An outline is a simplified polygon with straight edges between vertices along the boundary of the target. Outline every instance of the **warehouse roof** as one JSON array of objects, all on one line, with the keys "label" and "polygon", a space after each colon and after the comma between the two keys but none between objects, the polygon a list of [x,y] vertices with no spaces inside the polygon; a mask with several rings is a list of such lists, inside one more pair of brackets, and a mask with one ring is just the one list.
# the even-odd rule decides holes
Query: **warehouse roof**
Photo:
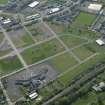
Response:
[{"label": "warehouse roof", "polygon": [[102,39],[98,39],[97,41],[96,39],[97,44],[101,45],[100,46],[105,44],[105,43]]},{"label": "warehouse roof", "polygon": [[31,4],[27,5],[32,8],[38,5],[40,3],[37,1],[32,2]]},{"label": "warehouse roof", "polygon": [[50,14],[53,13],[57,12],[61,9],[57,7],[58,8],[51,8],[49,12]]},{"label": "warehouse roof", "polygon": [[38,97],[38,94],[35,92],[34,92],[30,94],[29,97],[30,99],[34,99]]},{"label": "warehouse roof", "polygon": [[102,4],[89,4],[88,9],[95,10],[96,11],[100,11],[102,7]]}]

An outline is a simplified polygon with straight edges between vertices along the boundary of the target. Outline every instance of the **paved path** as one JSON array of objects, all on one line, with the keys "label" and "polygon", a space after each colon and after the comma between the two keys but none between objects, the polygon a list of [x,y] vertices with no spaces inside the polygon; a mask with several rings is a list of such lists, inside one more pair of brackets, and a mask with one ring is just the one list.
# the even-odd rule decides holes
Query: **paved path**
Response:
[{"label": "paved path", "polygon": [[9,36],[4,28],[0,25],[1,30],[5,36],[5,37],[8,41],[11,46],[16,53],[21,62],[25,68],[27,68],[27,64],[26,63],[22,57],[19,52],[16,48],[15,46],[9,37]]},{"label": "paved path", "polygon": [[30,45],[23,48],[20,48],[19,51],[22,52],[23,52],[23,51],[28,49],[39,45],[45,43],[54,39],[56,38],[53,36],[45,40],[41,41],[38,42]]},{"label": "paved path", "polygon": [[72,50],[65,45],[65,44],[54,31],[44,22],[42,21],[44,25],[45,25],[47,29],[49,29],[56,38],[64,47],[69,53],[70,51],[70,53],[80,64],[81,60],[71,51]]},{"label": "paved path", "polygon": [[0,86],[5,96],[8,103],[8,105],[13,105],[13,104],[10,99],[5,89],[4,90],[4,85],[3,87],[2,83],[0,79]]},{"label": "paved path", "polygon": [[33,37],[32,33],[28,30],[24,24],[24,18],[20,13],[19,15],[21,22],[21,24],[26,32],[27,32],[32,39],[33,40],[36,42],[38,41]]},{"label": "paved path", "polygon": [[58,76],[58,78],[64,75],[77,67],[82,64],[89,60],[97,55],[97,53],[94,54],[90,56],[86,59],[82,61],[83,62],[76,64],[78,65],[74,65],[73,67],[68,68],[68,70],[62,73]]},{"label": "paved path", "polygon": [[5,59],[10,56],[15,56],[16,55],[15,51],[11,51],[10,53],[0,57],[0,60]]},{"label": "paved path", "polygon": [[[52,56],[46,58],[33,64],[29,65],[28,64],[28,68],[32,66],[34,66],[42,63],[56,57],[61,55],[65,53],[67,53],[67,51],[65,50],[63,51],[58,53]],[[1,77],[0,78],[1,79],[8,76],[15,74],[23,70],[24,69],[26,69],[24,67],[18,70],[8,74]]]},{"label": "paved path", "polygon": [[61,97],[66,94],[71,92],[74,88],[80,86],[81,83],[85,83],[87,80],[92,79],[97,75],[105,70],[105,65],[99,68],[94,69],[94,70],[89,72],[88,74],[87,72],[87,75],[82,76],[81,79],[80,79],[73,84],[67,88],[65,89],[61,92],[52,98],[51,98],[46,102],[41,105],[48,105],[55,100]]},{"label": "paved path", "polygon": [[5,38],[5,36],[0,44],[0,46],[1,48],[4,44],[6,40]]}]

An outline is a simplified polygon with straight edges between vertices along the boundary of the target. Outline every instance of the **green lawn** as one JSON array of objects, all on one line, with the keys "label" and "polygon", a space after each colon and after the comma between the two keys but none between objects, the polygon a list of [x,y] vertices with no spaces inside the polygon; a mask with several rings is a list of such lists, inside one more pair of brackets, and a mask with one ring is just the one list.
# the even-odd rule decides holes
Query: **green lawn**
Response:
[{"label": "green lawn", "polygon": [[48,57],[52,56],[64,50],[64,49],[61,44],[60,44],[58,40],[54,39],[56,40],[52,40],[47,42],[35,47],[30,48],[26,50],[22,53],[23,58],[25,59],[28,64],[31,64],[44,59]]},{"label": "green lawn", "polygon": [[[98,99],[101,98],[102,99],[102,103],[104,103],[101,105],[104,105],[105,105],[105,91],[101,92],[96,92],[93,90],[90,91],[85,95],[76,100],[72,105],[100,105],[98,102]],[[95,77],[95,82],[94,83],[98,84],[103,81],[105,80],[105,72],[104,72],[99,75]],[[84,85],[86,86],[84,86],[81,88],[80,89],[81,91],[85,91],[83,90],[88,89],[88,86]],[[94,103],[96,104],[91,104]],[[90,84],[90,83],[89,82],[89,84]]]},{"label": "green lawn", "polygon": [[101,34],[97,32],[93,32],[93,31],[86,29],[88,28],[85,28],[81,27],[83,28],[77,27],[79,28],[75,27],[69,27],[69,29],[68,30],[71,35],[75,35],[83,38],[87,38],[91,40],[95,40],[100,37]]},{"label": "green lawn", "polygon": [[97,53],[101,54],[105,53],[105,46],[101,46],[101,48],[95,41],[91,43],[90,43],[78,48],[74,49],[73,52],[82,60],[83,60],[95,53]]},{"label": "green lawn", "polygon": [[96,17],[96,15],[88,13],[83,12],[82,11],[76,19],[74,23],[72,24],[78,26],[84,25],[88,25],[92,24],[92,23]]},{"label": "green lawn", "polygon": [[[67,69],[70,71],[67,72],[62,76],[58,78],[59,83],[63,85],[61,86],[59,86],[57,82],[57,85],[55,81],[52,83],[41,89],[39,93],[42,97],[44,99],[45,99],[52,95],[53,92],[53,95],[56,91],[56,87],[59,91],[60,89],[59,87],[63,87],[61,89],[62,89],[70,83],[70,81],[74,80],[72,79],[78,76],[80,74],[85,71],[89,68],[94,66],[95,65],[99,63],[105,59],[105,55],[100,55],[102,56],[98,55],[94,57],[88,61],[80,65],[75,68],[70,70],[71,69]],[[84,97],[80,99],[75,103],[72,105],[88,105],[89,101],[90,103],[92,102],[96,102],[96,95],[93,93],[89,93],[89,94],[88,96],[84,96]],[[61,66],[59,63],[59,62],[58,60],[58,64]]]},{"label": "green lawn", "polygon": [[63,25],[62,25],[55,23],[51,22],[47,22],[47,24],[59,35],[62,33],[66,33],[64,32],[68,29]]},{"label": "green lawn", "polygon": [[105,60],[105,54],[100,54],[102,55],[98,55],[94,57],[82,64],[73,69],[68,69],[70,70],[58,79],[66,85],[69,84],[71,80],[83,72],[97,64],[100,63],[100,62]]},{"label": "green lawn", "polygon": [[78,48],[77,48],[73,50],[74,53],[82,60],[83,60],[92,55],[93,54],[95,53],[93,52],[89,49],[85,47],[87,46],[83,46]]},{"label": "green lawn", "polygon": [[69,33],[70,33],[74,35],[78,35],[82,37],[85,37],[90,39],[94,39],[94,40],[98,38],[100,35],[100,33],[91,31],[92,30],[88,30],[88,28],[94,21],[96,17],[96,15],[82,12],[80,14],[75,20],[72,24],[73,25],[69,25],[71,26],[68,28]]},{"label": "green lawn", "polygon": [[68,70],[68,69],[78,63],[77,62],[75,59],[76,58],[71,57],[73,56],[68,53],[64,53],[66,54],[63,54],[54,58],[50,60],[51,64],[60,72],[63,72]]},{"label": "green lawn", "polygon": [[[12,35],[11,39],[17,48],[18,48],[24,47],[30,45],[34,43],[34,40],[31,38],[29,34],[27,34],[25,31],[22,32],[21,35],[18,36],[18,39],[17,36],[15,36],[13,37]],[[20,34],[20,33],[19,33]]]},{"label": "green lawn", "polygon": [[[68,86],[72,80],[82,73],[86,71],[90,68],[95,66],[96,65],[100,63],[100,62],[105,60],[105,54],[101,53],[104,52],[105,52],[105,46],[103,46],[101,47],[96,44],[95,40],[100,37],[100,33],[91,31],[92,30],[88,30],[88,26],[90,26],[95,19],[96,17],[97,16],[89,13],[87,13],[81,12],[77,17],[71,25],[70,23],[70,27],[64,27],[63,25],[59,25],[55,23],[51,22],[48,22],[49,26],[58,34],[61,35],[60,37],[65,44],[70,48],[72,48],[86,42],[87,41],[81,38],[85,38],[95,41],[92,43],[90,43],[82,46],[78,48],[76,48],[72,51],[82,60],[80,61],[87,59],[85,58],[89,57],[94,54],[98,52],[101,54],[95,56],[87,61],[86,61],[83,63],[72,69],[70,68],[76,65],[77,63],[76,61],[70,54],[66,53],[56,57],[48,61],[58,70],[58,72],[64,73],[64,74],[60,77],[58,79],[64,86]],[[90,105],[89,102],[96,101],[96,98],[94,94],[92,93],[90,93],[89,96],[89,98],[83,97],[87,100],[80,100],[76,103],[72,105]],[[44,96],[44,97],[48,96],[52,93],[52,89],[51,91],[48,91],[48,88],[44,88],[41,92],[42,96]],[[80,38],[74,37],[76,36],[82,37]],[[65,74],[64,72],[65,71],[66,71]],[[28,57],[28,54],[27,55]]]},{"label": "green lawn", "polygon": [[57,94],[55,93],[63,88],[65,87],[60,83],[58,82],[60,81],[55,81],[51,84],[50,84],[43,88],[39,90],[39,93],[43,100],[44,98],[44,100],[51,96]]},{"label": "green lawn", "polygon": [[26,44],[23,46],[26,46],[34,43],[34,41],[31,37],[30,35],[26,34],[24,34],[22,38],[22,41]]},{"label": "green lawn", "polygon": [[[11,49],[6,49],[8,50],[0,51],[0,56],[3,56],[11,52],[13,50]],[[0,45],[4,40],[5,39],[3,33],[1,31],[0,34]]]},{"label": "green lawn", "polygon": [[[92,90],[85,95],[76,100],[72,105],[101,105],[105,105],[105,91],[97,93],[94,91]],[[103,104],[99,104],[98,100],[101,99]],[[95,104],[93,104],[93,103],[94,103]]]},{"label": "green lawn", "polygon": [[0,43],[3,41],[4,37],[3,33],[0,32]]},{"label": "green lawn", "polygon": [[0,52],[0,57],[3,56],[4,56],[12,52],[12,49],[7,49],[9,50],[1,51]]},{"label": "green lawn", "polygon": [[41,30],[40,25],[36,23],[37,24],[32,24],[31,26],[27,26],[27,28],[32,34],[33,39],[34,38],[36,42],[38,42],[44,39],[44,35],[45,33]]},{"label": "green lawn", "polygon": [[8,3],[8,0],[0,0],[0,4],[4,4]]},{"label": "green lawn", "polygon": [[70,48],[72,48],[86,42],[88,40],[85,40],[80,38],[74,37],[70,35],[63,35],[65,36],[61,36],[61,38],[66,45]]},{"label": "green lawn", "polygon": [[66,34],[70,35],[68,34],[72,35],[76,35],[81,37],[85,37],[90,39],[94,39],[94,40],[98,38],[100,35],[100,33],[91,31],[92,30],[88,30],[88,28],[92,23],[92,21],[93,23],[96,17],[96,15],[88,13],[82,12],[76,17],[78,18],[75,18],[74,22],[71,23],[73,24],[71,24],[67,27],[63,25],[60,25],[56,23],[52,22],[47,22],[49,25],[57,34],[62,36],[63,35],[68,35]]},{"label": "green lawn", "polygon": [[9,58],[9,57],[5,59],[1,60],[0,61],[0,71],[1,75],[6,74],[19,69],[22,68],[22,65],[17,57],[16,56],[14,57]]},{"label": "green lawn", "polygon": [[[97,95],[95,93],[91,92],[90,93],[81,98],[73,104],[71,105],[93,105],[90,103],[97,103]],[[94,104],[97,105],[99,104]]]},{"label": "green lawn", "polygon": [[105,46],[99,46],[95,41],[92,43],[90,43],[84,46],[85,47],[89,50],[96,53],[102,53],[100,54],[105,53]]}]

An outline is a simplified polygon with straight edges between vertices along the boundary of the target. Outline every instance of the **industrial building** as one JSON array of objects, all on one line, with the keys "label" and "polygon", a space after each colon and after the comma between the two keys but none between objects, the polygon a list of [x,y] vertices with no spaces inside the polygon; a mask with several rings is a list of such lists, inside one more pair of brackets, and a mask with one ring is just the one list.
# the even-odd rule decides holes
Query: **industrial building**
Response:
[{"label": "industrial building", "polygon": [[38,93],[36,92],[32,92],[28,95],[31,100],[36,99],[38,97]]},{"label": "industrial building", "polygon": [[30,4],[28,6],[32,8],[36,7],[39,3],[38,1],[35,1]]},{"label": "industrial building", "polygon": [[102,36],[102,37],[96,40],[96,43],[101,46],[104,45],[105,45],[105,35]]},{"label": "industrial building", "polygon": [[60,8],[51,8],[48,13],[48,14],[52,14],[57,12],[60,11]]},{"label": "industrial building", "polygon": [[89,4],[88,9],[95,11],[100,11],[102,7],[102,4],[96,4],[92,3],[94,4]]},{"label": "industrial building", "polygon": [[101,92],[104,88],[105,90],[105,83],[104,82],[100,82],[101,83],[94,85],[92,88],[97,92]]}]

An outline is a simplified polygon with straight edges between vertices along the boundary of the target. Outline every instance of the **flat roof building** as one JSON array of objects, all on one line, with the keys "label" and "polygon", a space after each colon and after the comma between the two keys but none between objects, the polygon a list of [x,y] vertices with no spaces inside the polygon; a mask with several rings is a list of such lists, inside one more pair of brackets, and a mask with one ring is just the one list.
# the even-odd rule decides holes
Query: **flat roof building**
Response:
[{"label": "flat roof building", "polygon": [[29,94],[29,98],[32,100],[38,97],[38,94],[35,92]]},{"label": "flat roof building", "polygon": [[9,18],[4,20],[3,19],[3,24],[7,24],[12,22]]},{"label": "flat roof building", "polygon": [[27,15],[26,20],[36,19],[41,17],[40,14],[35,14],[33,15],[28,16]]},{"label": "flat roof building", "polygon": [[105,43],[102,39],[98,39],[97,41],[96,39],[96,43],[101,46],[105,44]]},{"label": "flat roof building", "polygon": [[100,11],[102,7],[102,4],[98,4],[94,3],[93,4],[89,4],[88,9],[96,11]]},{"label": "flat roof building", "polygon": [[28,6],[32,8],[36,7],[39,3],[38,1],[35,1],[30,4]]},{"label": "flat roof building", "polygon": [[102,36],[102,37],[96,40],[96,43],[101,46],[104,45],[105,45],[105,36]]},{"label": "flat roof building", "polygon": [[96,91],[98,92],[99,90],[99,92],[103,90],[104,87],[105,89],[105,83],[104,82],[100,82],[100,83],[93,86],[92,88]]},{"label": "flat roof building", "polygon": [[50,14],[60,11],[60,8],[52,8],[49,10],[49,14]]}]

